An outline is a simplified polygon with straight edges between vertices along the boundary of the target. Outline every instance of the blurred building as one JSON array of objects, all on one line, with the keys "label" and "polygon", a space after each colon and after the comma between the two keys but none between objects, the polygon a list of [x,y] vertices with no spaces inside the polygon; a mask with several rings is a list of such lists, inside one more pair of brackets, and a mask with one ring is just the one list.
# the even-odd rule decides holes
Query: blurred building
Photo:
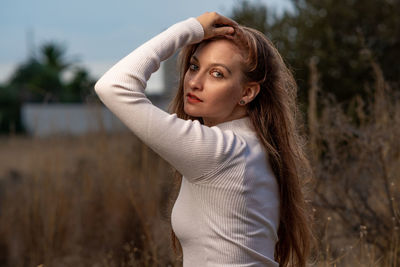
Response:
[{"label": "blurred building", "polygon": [[39,136],[43,137],[55,134],[68,134],[77,135],[99,131],[115,132],[126,131],[126,127],[107,109],[101,105],[67,104],[47,104],[27,103],[22,106],[21,114],[23,124],[28,135]]},{"label": "blurred building", "polygon": [[[102,105],[98,104],[64,104],[58,103],[54,104],[40,103],[26,103],[22,105],[21,114],[22,122],[28,135],[43,137],[56,134],[73,135],[79,135],[91,132],[101,131],[114,132],[128,131],[127,127],[110,111]],[[151,102],[156,106],[166,111],[169,103],[177,87],[176,56],[175,56],[160,65],[160,70],[152,75],[147,86],[146,93]]]}]

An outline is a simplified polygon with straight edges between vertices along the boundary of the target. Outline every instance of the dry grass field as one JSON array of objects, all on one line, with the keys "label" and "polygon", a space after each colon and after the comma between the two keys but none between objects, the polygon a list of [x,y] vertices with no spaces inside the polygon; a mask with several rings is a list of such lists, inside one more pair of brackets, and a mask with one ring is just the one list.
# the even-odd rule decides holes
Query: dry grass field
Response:
[{"label": "dry grass field", "polygon": [[[173,172],[169,166],[131,134],[109,135],[101,132],[79,137],[56,136],[43,139],[19,136],[4,137],[0,139],[0,266],[112,266],[181,266],[181,260],[171,250],[169,215],[172,200]],[[336,104],[328,95],[321,95],[318,91],[316,75],[310,90],[310,103],[307,116],[310,158],[315,172],[315,178],[310,190],[315,218],[315,234],[318,243],[310,266],[378,266],[391,267],[400,266],[400,141],[400,97],[385,82],[376,65],[376,83],[368,100],[357,98],[345,105]]]},{"label": "dry grass field", "polygon": [[0,140],[0,207],[0,266],[36,266],[42,263],[46,266],[163,266],[174,265],[176,261],[169,244],[169,224],[168,220],[169,192],[172,185],[172,172],[169,166],[135,138],[132,134],[114,135],[93,134],[81,137],[55,137],[43,139],[34,139],[23,137],[4,138]]}]

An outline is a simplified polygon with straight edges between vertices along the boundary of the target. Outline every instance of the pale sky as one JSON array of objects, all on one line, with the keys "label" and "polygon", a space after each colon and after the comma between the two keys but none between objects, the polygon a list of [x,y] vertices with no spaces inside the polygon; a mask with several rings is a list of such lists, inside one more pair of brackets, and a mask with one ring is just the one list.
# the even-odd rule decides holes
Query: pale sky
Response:
[{"label": "pale sky", "polygon": [[[131,0],[95,0],[71,0],[67,1],[51,0],[2,0],[0,6],[0,83],[6,81],[17,65],[26,60],[29,54],[29,49],[36,49],[46,41],[55,41],[63,45],[66,49],[66,58],[77,60],[79,64],[87,67],[94,78],[98,77],[121,58],[138,46],[175,23],[190,17],[195,17],[207,11],[216,11],[226,16],[230,15],[232,8],[240,1],[236,0],[202,0],[198,1],[184,0],[149,0],[145,1]],[[291,9],[290,0],[259,0],[258,2],[266,3],[270,10],[275,10],[279,13],[286,9]]]}]

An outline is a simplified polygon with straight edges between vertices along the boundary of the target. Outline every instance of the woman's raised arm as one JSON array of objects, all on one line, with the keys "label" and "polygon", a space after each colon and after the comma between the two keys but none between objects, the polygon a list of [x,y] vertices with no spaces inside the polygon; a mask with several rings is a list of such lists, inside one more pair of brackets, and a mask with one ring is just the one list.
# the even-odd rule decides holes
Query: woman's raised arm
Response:
[{"label": "woman's raised arm", "polygon": [[[141,46],[121,60],[102,76],[95,86],[96,92],[105,105],[144,142],[171,164],[188,179],[196,180],[206,176],[225,163],[238,152],[243,144],[232,132],[223,132],[216,127],[209,127],[202,125],[197,121],[184,120],[180,119],[174,114],[169,114],[152,105],[143,93],[148,79],[160,66],[160,62],[168,58],[179,48],[192,43],[200,42],[204,37],[204,31],[201,23],[193,17],[174,25]],[[226,23],[218,20],[216,22]]]}]

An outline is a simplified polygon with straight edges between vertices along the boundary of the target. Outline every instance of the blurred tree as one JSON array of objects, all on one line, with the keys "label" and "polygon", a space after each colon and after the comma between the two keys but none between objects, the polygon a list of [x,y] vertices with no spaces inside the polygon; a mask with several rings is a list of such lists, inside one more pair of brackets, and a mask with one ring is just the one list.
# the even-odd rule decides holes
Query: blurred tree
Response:
[{"label": "blurred tree", "polygon": [[245,0],[240,2],[240,4],[234,6],[231,17],[240,24],[257,29],[263,33],[267,33],[268,31],[267,6],[259,2],[257,3],[252,3],[249,1]]},{"label": "blurred tree", "polygon": [[[300,88],[299,95],[302,101],[306,102],[309,72],[307,66],[311,58],[316,59],[319,72],[322,91],[333,93],[340,102],[351,99],[355,94],[365,95],[365,89],[371,88],[372,76],[372,69],[368,59],[362,54],[366,49],[372,52],[377,62],[381,65],[387,81],[393,87],[398,87],[400,68],[396,61],[400,56],[400,0],[336,0],[292,0],[294,10],[268,21],[266,16],[260,16],[260,12],[265,12],[268,8],[259,2],[251,4],[247,1],[242,1],[233,9],[232,17],[240,23],[255,27],[268,35],[272,40],[293,69]],[[253,20],[259,20],[256,24]]]},{"label": "blurred tree", "polygon": [[46,100],[57,102],[61,101],[66,87],[61,80],[62,76],[68,69],[72,64],[65,59],[65,48],[57,43],[45,43],[41,48],[41,55],[42,71],[41,75],[37,76],[38,87],[39,87],[46,92],[45,99]]},{"label": "blurred tree", "polygon": [[38,86],[38,81],[40,76],[42,76],[43,68],[42,64],[34,58],[29,58],[27,61],[18,66],[16,70],[9,81],[5,86],[9,91],[13,92],[13,96],[22,101],[31,101],[33,102],[42,101],[45,91]]},{"label": "blurred tree", "polygon": [[0,133],[4,132],[9,133],[14,133],[24,131],[21,123],[20,114],[20,103],[17,96],[17,92],[8,87],[0,86]]},{"label": "blurred tree", "polygon": [[61,79],[62,75],[68,68],[72,64],[65,61],[65,49],[61,46],[53,42],[45,44],[41,47],[39,57],[37,58],[32,57],[27,60],[27,62],[21,64],[17,69],[9,82],[8,86],[14,88],[19,91],[23,101],[38,102],[59,102],[65,86]]},{"label": "blurred tree", "polygon": [[[49,42],[41,46],[39,55],[36,57],[32,56],[18,66],[8,82],[0,87],[0,132],[7,132],[14,131],[19,132],[23,130],[20,117],[20,107],[22,103],[27,102],[82,102],[86,101],[88,96],[93,96],[93,91],[94,81],[83,67],[74,66],[73,62],[67,59],[65,55],[65,48],[54,42]],[[70,79],[66,80],[62,78],[67,71],[70,71],[72,75]]]},{"label": "blurred tree", "polygon": [[65,48],[60,45],[59,45],[55,43],[51,42],[45,44],[41,47],[41,51],[42,63],[46,66],[56,71],[61,72],[67,69],[72,63],[68,62],[65,58]]},{"label": "blurred tree", "polygon": [[[19,66],[6,86],[18,92],[18,95],[23,102],[81,102],[85,100],[86,96],[92,89],[94,82],[89,76],[88,72],[83,67],[74,67],[73,62],[66,59],[65,54],[65,49],[60,45],[53,42],[44,44],[41,48],[39,56],[30,58]],[[63,80],[63,75],[68,71],[72,71],[72,78],[68,81]]]},{"label": "blurred tree", "polygon": [[93,90],[95,82],[89,75],[87,70],[81,67],[77,67],[73,72],[72,79],[66,84],[66,88],[62,96],[62,102],[77,102],[86,101],[88,96],[92,95],[94,91]]}]

